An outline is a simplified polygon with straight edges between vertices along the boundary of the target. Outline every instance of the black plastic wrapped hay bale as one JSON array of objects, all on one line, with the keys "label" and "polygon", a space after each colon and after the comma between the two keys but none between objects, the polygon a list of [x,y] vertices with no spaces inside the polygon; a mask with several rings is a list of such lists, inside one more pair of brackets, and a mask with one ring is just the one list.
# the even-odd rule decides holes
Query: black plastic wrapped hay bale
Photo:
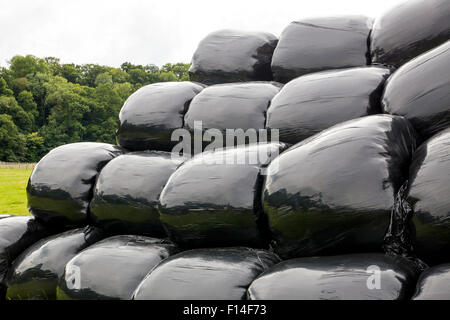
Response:
[{"label": "black plastic wrapped hay bale", "polygon": [[134,291],[150,270],[160,262],[178,251],[177,247],[168,241],[149,237],[128,235],[121,235],[105,239],[82,251],[67,263],[62,277],[57,288],[57,300],[130,300]]},{"label": "black plastic wrapped hay bale", "polygon": [[179,141],[171,141],[171,136],[174,129],[182,128],[184,115],[188,109],[191,100],[205,87],[198,83],[184,81],[182,82],[167,82],[151,84],[143,87],[134,92],[125,102],[120,112],[119,116],[120,124],[117,133],[117,140],[119,145],[132,151],[155,150],[170,151]]},{"label": "black plastic wrapped hay bale", "polygon": [[123,152],[121,148],[113,145],[102,143],[83,142],[64,145],[54,149],[41,159],[34,169],[30,177],[27,188],[28,206],[30,213],[38,219],[48,224],[67,227],[83,225],[87,223],[89,204],[92,197],[92,191],[99,171],[111,160]]},{"label": "black plastic wrapped hay bale", "polygon": [[388,79],[382,101],[383,106],[386,113],[401,115],[409,119],[412,124],[424,140],[450,126],[450,41],[444,44],[412,60],[400,68]]},{"label": "black plastic wrapped hay bale", "polygon": [[134,300],[238,300],[245,299],[247,289],[251,282],[261,273],[280,261],[276,255],[268,251],[241,247],[198,249],[181,252],[165,260],[149,273],[137,288],[133,296]]},{"label": "black plastic wrapped hay bale", "polygon": [[301,76],[287,83],[273,99],[267,113],[267,129],[279,129],[280,141],[293,144],[301,141],[321,131],[341,122],[364,116],[381,113],[381,106],[380,102],[385,80],[390,74],[389,69],[374,67],[367,67],[363,68],[352,68],[320,72]]},{"label": "black plastic wrapped hay bale", "polygon": [[298,258],[284,261],[271,268],[258,277],[251,285],[248,290],[248,299],[253,300],[402,300],[409,299],[413,293],[418,275],[411,263],[405,258],[381,254],[358,254],[322,257],[314,257]]},{"label": "black plastic wrapped hay bale", "polygon": [[310,73],[332,69],[366,66],[368,58],[368,47],[367,42],[372,23],[372,19],[362,16],[342,16],[335,17],[310,18],[292,22],[283,31],[273,55],[272,64],[272,70],[275,81],[285,83],[299,76]]},{"label": "black plastic wrapped hay bale", "polygon": [[279,92],[281,85],[273,82],[248,82],[244,83],[236,83],[216,85],[206,88],[192,100],[189,110],[185,116],[185,129],[194,130],[195,121],[202,121],[202,127],[204,130],[211,129],[218,129],[221,133],[225,133],[226,129],[243,129],[241,130],[253,129],[257,130],[265,128],[266,112],[273,97]]},{"label": "black plastic wrapped hay bale", "polygon": [[100,240],[104,237],[104,233],[97,229],[89,226],[84,228],[72,230],[40,240],[27,249],[18,256],[11,267],[6,279],[6,284],[8,288],[6,294],[6,298],[10,300],[35,299],[41,300],[45,299],[54,300],[56,297],[56,289],[58,282],[64,271],[65,266],[74,256],[87,247]]},{"label": "black plastic wrapped hay bale", "polygon": [[415,227],[415,235],[414,248],[417,255],[428,263],[433,264],[445,262],[450,262],[450,221],[449,221],[450,209],[450,129],[448,129],[431,138],[420,146],[414,154],[412,163],[410,167],[410,173],[407,200],[413,210],[413,220]]},{"label": "black plastic wrapped hay bale", "polygon": [[371,34],[371,50],[372,62],[398,67],[417,56],[445,42],[450,39],[450,2],[447,0],[409,0],[393,8],[375,20]]},{"label": "black plastic wrapped hay bale", "polygon": [[193,56],[189,72],[191,80],[200,82],[208,85],[222,83],[253,81],[268,81],[272,80],[271,63],[272,55],[278,40],[274,35],[264,32],[254,32],[227,29],[216,31],[209,34],[200,42]]},{"label": "black plastic wrapped hay bale", "polygon": [[9,216],[0,219],[0,300],[3,300],[6,289],[5,279],[8,271],[15,258],[28,247],[42,238],[48,236],[51,232],[51,230],[46,228],[32,217],[28,216]]},{"label": "black plastic wrapped hay bale", "polygon": [[407,178],[409,162],[415,147],[415,137],[413,128],[404,117],[385,115],[374,115],[348,121],[334,126],[293,146],[271,162],[268,168],[263,189],[263,197],[264,211],[268,214],[270,226],[276,243],[276,251],[283,258],[356,252],[380,251],[390,220],[390,212],[394,203],[394,195]]},{"label": "black plastic wrapped hay bale", "polygon": [[265,222],[259,201],[261,182],[260,174],[261,166],[266,164],[282,150],[286,147],[278,142],[268,144],[257,144],[206,152],[196,156],[179,167],[169,179],[160,196],[160,207],[161,219],[173,241],[184,248],[228,246],[238,246],[263,247],[267,245],[263,229]]},{"label": "black plastic wrapped hay bale", "polygon": [[413,300],[450,300],[450,264],[442,264],[430,268],[425,271],[421,274],[417,283],[416,291],[414,295]]},{"label": "black plastic wrapped hay bale", "polygon": [[158,209],[159,195],[170,176],[185,159],[166,152],[158,151],[134,152],[122,155],[109,162],[99,175],[94,191],[93,199],[90,206],[92,219],[95,224],[110,234],[138,234],[156,237],[163,237],[167,236],[160,221]]}]

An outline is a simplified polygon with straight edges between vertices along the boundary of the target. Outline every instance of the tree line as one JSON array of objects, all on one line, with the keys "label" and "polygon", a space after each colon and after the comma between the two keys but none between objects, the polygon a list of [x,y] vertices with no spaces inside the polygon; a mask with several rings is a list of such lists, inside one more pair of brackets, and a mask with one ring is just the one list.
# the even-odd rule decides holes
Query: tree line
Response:
[{"label": "tree line", "polygon": [[189,80],[188,70],[189,64],[179,63],[173,64],[169,63],[160,67],[153,65],[136,65],[126,62],[117,68],[93,64],[62,64],[58,58],[51,57],[39,58],[32,55],[16,56],[11,59],[8,68],[0,68],[0,161],[25,162],[35,162],[52,149],[63,144],[84,141],[115,143],[115,132],[118,126],[118,114],[125,100],[135,91],[145,85],[157,82]]}]

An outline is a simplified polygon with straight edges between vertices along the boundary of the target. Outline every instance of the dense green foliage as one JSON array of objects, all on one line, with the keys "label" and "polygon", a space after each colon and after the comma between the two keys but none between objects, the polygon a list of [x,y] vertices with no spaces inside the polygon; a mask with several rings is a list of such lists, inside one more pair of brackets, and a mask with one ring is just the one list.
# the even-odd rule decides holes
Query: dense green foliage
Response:
[{"label": "dense green foliage", "polygon": [[29,162],[37,161],[50,150],[59,145],[81,141],[94,141],[115,143],[115,134],[118,124],[118,114],[124,102],[130,94],[144,85],[157,82],[189,80],[188,69],[190,65],[182,63],[172,64],[168,63],[160,68],[154,65],[134,65],[128,62],[123,63],[120,68],[116,68],[92,64],[81,65],[61,64],[57,58],[48,57],[43,59],[29,55],[27,56],[16,56],[11,59],[9,67],[0,69],[0,161]]}]

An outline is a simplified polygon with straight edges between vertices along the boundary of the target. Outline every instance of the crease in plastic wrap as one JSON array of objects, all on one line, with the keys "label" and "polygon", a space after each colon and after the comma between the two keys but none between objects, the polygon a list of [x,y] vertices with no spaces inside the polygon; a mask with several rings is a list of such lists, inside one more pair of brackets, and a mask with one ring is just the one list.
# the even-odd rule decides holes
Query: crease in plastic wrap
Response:
[{"label": "crease in plastic wrap", "polygon": [[177,247],[167,240],[133,235],[119,235],[102,240],[82,251],[74,257],[66,264],[64,273],[60,279],[56,292],[58,300],[130,300],[135,289],[150,270],[163,260],[178,251]]},{"label": "crease in plastic wrap", "polygon": [[268,237],[266,216],[263,214],[259,200],[262,180],[260,174],[264,167],[280,152],[285,149],[285,145],[281,143],[267,143],[265,144],[254,144],[215,150],[202,153],[187,161],[176,170],[169,179],[160,196],[160,209],[161,219],[170,237],[175,243],[184,248],[235,246],[266,247],[269,241]]},{"label": "crease in plastic wrap", "polygon": [[31,214],[47,225],[68,228],[82,226],[88,224],[89,204],[92,198],[92,192],[98,173],[111,160],[124,152],[121,148],[110,144],[87,142],[80,142],[61,146],[54,149],[41,159],[34,169],[29,179],[27,187],[28,208]]},{"label": "crease in plastic wrap", "polygon": [[399,67],[415,57],[449,40],[450,40],[450,2],[447,0],[409,0],[393,8],[376,19],[375,19],[370,39],[371,47],[371,55],[373,63],[388,65],[395,67]]},{"label": "crease in plastic wrap", "polygon": [[171,140],[172,132],[176,129],[182,128],[184,123],[184,116],[188,109],[191,101],[205,86],[201,84],[187,81],[181,82],[166,82],[150,84],[139,89],[129,96],[125,102],[119,114],[119,127],[116,133],[117,143],[128,150],[134,151],[153,150],[170,151],[179,142]]},{"label": "crease in plastic wrap", "polygon": [[417,283],[416,291],[412,299],[415,300],[450,300],[450,263],[446,263],[448,264],[443,264],[432,267],[426,270],[421,274]]},{"label": "crease in plastic wrap", "polygon": [[269,164],[263,187],[262,195],[264,210],[267,214],[274,243],[275,250],[283,259],[296,257],[361,252],[378,252],[382,250],[383,240],[388,227],[396,193],[407,178],[410,160],[415,146],[415,131],[404,117],[385,115],[373,115],[352,120],[336,125],[289,148]]},{"label": "crease in plastic wrap", "polygon": [[278,40],[273,34],[265,32],[256,32],[227,29],[223,29],[208,34],[199,44],[192,58],[191,66],[189,70],[190,80],[197,81],[209,85],[223,83],[255,81],[272,81],[271,63],[273,52]]},{"label": "crease in plastic wrap", "polygon": [[196,249],[182,252],[165,260],[149,273],[137,288],[133,296],[135,300],[242,300],[246,298],[246,290],[253,280],[261,273],[280,261],[276,255],[268,251],[241,247]]},{"label": "crease in plastic wrap", "polygon": [[319,72],[301,76],[287,83],[273,99],[267,113],[267,121],[266,128],[271,129],[279,129],[280,141],[293,144],[301,141],[321,131],[341,122],[369,115],[382,113],[380,101],[385,81],[390,73],[389,69],[376,67],[364,67],[362,68],[352,68]]},{"label": "crease in plastic wrap", "polygon": [[414,291],[418,273],[411,265],[410,261],[399,256],[395,257],[378,253],[366,253],[346,255],[298,258],[284,261],[272,267],[259,276],[251,285],[248,290],[248,299],[253,300],[405,300],[410,298]]},{"label": "crease in plastic wrap", "polygon": [[0,218],[0,300],[3,300],[6,290],[6,284],[5,282],[7,273],[16,257],[24,251],[28,247],[37,241],[51,234],[53,230],[46,228],[32,217],[28,216],[8,216]]},{"label": "crease in plastic wrap", "polygon": [[440,46],[412,60],[401,67],[388,79],[382,101],[383,108],[386,113],[401,115],[407,118],[412,124],[418,132],[423,140],[427,139],[450,126],[450,40]]},{"label": "crease in plastic wrap", "polygon": [[450,143],[450,128],[434,136],[422,144],[413,155],[413,160],[410,169],[409,183],[407,192],[404,196],[413,213],[413,221],[415,229],[414,246],[414,251],[420,259],[431,265],[450,262]]},{"label": "crease in plastic wrap", "polygon": [[273,55],[272,64],[272,70],[275,81],[285,83],[301,75],[325,70],[364,66],[368,64],[369,57],[368,42],[369,33],[372,25],[372,19],[364,16],[342,16],[338,17],[327,17],[309,18],[291,22],[283,31]]},{"label": "crease in plastic wrap", "polygon": [[[185,116],[185,127],[191,131],[195,129],[195,121],[202,121],[202,126],[203,130],[216,129],[222,134],[226,133],[226,129],[241,129],[245,131],[248,129],[253,129],[257,130],[265,128],[266,117],[266,113],[272,99],[279,91],[282,85],[274,82],[247,82],[245,83],[237,83],[214,85],[206,88],[192,100],[190,107]],[[226,141],[223,141],[223,147]]]},{"label": "crease in plastic wrap", "polygon": [[56,289],[58,282],[64,271],[65,265],[77,254],[82,250],[103,238],[104,234],[101,230],[90,226],[72,230],[43,239],[30,246],[18,256],[11,267],[6,279],[7,288],[6,298],[9,300],[52,300],[56,299]]},{"label": "crease in plastic wrap", "polygon": [[129,153],[118,157],[107,164],[100,174],[94,189],[94,195],[90,207],[92,220],[95,225],[101,228],[111,235],[120,234],[135,234],[156,237],[166,237],[167,235],[160,220],[158,209],[160,193],[170,176],[186,159],[167,152],[157,151],[142,151]]}]

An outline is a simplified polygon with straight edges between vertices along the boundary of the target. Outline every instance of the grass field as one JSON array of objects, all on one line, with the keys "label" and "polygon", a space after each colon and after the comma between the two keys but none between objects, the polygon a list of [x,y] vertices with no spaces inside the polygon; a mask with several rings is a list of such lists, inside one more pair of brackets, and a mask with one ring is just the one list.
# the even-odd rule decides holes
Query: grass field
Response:
[{"label": "grass field", "polygon": [[32,165],[15,165],[1,166],[0,167],[0,214],[28,215],[27,205],[26,190],[27,181],[32,171]]}]

